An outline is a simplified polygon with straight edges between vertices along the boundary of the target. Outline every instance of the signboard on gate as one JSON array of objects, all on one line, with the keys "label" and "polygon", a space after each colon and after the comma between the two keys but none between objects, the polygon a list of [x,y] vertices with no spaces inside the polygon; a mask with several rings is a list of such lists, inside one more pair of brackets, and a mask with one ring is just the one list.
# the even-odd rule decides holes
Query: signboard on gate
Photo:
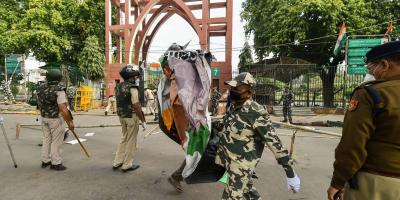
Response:
[{"label": "signboard on gate", "polygon": [[377,35],[373,36],[350,36],[347,40],[346,56],[347,70],[347,74],[352,75],[361,74],[365,74],[368,72],[367,67],[365,61],[365,56],[370,49],[376,46],[390,41],[390,37],[382,35]]},{"label": "signboard on gate", "polygon": [[220,68],[211,68],[211,71],[212,77],[220,77]]}]

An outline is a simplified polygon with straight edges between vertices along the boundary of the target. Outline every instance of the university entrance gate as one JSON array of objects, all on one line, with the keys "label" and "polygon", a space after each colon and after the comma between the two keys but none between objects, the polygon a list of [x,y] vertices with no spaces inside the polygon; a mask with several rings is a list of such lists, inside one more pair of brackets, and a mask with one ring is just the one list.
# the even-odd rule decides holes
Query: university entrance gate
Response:
[{"label": "university entrance gate", "polygon": [[[232,30],[232,22],[233,0],[139,0],[105,0],[105,28],[106,84],[106,96],[114,94],[114,85],[122,80],[118,73],[121,67],[129,63],[140,64],[140,66],[146,66],[141,63],[146,63],[148,51],[156,33],[165,22],[175,14],[181,16],[193,29],[199,38],[201,48],[205,50],[209,49],[211,37],[225,37],[225,60],[211,63],[213,71],[218,71],[213,77],[212,84],[220,88],[224,88],[223,81],[231,79]],[[209,14],[216,9],[225,9],[225,17],[213,17]],[[193,11],[201,11],[201,17],[195,17]]]}]

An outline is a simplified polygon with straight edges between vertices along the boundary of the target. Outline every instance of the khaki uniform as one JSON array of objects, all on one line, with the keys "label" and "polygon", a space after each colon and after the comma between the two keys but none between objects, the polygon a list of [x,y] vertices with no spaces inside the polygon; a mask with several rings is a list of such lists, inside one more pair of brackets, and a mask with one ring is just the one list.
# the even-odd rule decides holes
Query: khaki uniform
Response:
[{"label": "khaki uniform", "polygon": [[347,183],[345,187],[344,199],[347,200],[395,200],[400,199],[400,179],[398,178],[387,177],[373,174],[364,172],[358,172],[357,175],[358,185],[359,189],[357,190],[351,189]]},{"label": "khaki uniform", "polygon": [[110,110],[110,108],[113,113],[117,111],[116,99],[115,96],[110,96],[108,99],[107,108],[106,106],[105,112],[109,112]]},{"label": "khaki uniform", "polygon": [[[131,117],[127,117],[122,114],[118,112],[119,117],[122,128],[122,133],[119,145],[118,146],[115,158],[112,166],[117,166],[122,164],[122,169],[128,169],[132,167],[135,154],[137,150],[137,137],[139,129],[139,120],[135,113],[131,113]],[[131,99],[131,104],[139,103],[138,88],[130,88],[129,91]],[[118,107],[119,112],[124,109]],[[118,102],[120,97],[117,94],[117,100]],[[122,103],[118,103],[118,106],[123,106]]]},{"label": "khaki uniform", "polygon": [[[345,190],[346,200],[361,199],[365,200],[372,199],[376,200],[385,199],[400,199],[400,125],[399,121],[400,117],[400,77],[393,77],[388,79],[375,81],[366,83],[356,88],[351,99],[350,105],[345,117],[343,131],[341,140],[336,149],[335,155],[334,170],[331,186],[341,190],[344,187],[347,181],[351,180],[359,184],[359,190],[348,188]],[[376,94],[372,95],[371,89]]]},{"label": "khaki uniform", "polygon": [[[64,137],[65,129],[64,123],[62,118],[60,115],[56,118],[52,118],[42,117],[42,128],[43,134],[42,141],[43,143],[41,155],[42,159],[42,162],[47,163],[51,161],[52,165],[57,165],[62,163],[61,152],[61,146],[63,142]],[[68,102],[64,91],[57,91],[57,104],[62,104]],[[42,98],[39,95],[38,98]]]},{"label": "khaki uniform", "polygon": [[146,110],[146,114],[154,114],[155,112],[155,99],[154,95],[153,95],[151,90],[147,89],[145,92],[145,97],[147,100]]}]

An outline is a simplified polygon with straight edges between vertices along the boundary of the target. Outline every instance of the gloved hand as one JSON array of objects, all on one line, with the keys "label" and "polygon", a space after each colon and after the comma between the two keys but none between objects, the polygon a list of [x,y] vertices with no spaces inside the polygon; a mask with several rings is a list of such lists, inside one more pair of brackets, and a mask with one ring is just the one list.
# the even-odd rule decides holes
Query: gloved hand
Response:
[{"label": "gloved hand", "polygon": [[296,175],[292,178],[287,178],[288,189],[294,191],[292,192],[296,193],[300,191],[300,178],[295,174]]},{"label": "gloved hand", "polygon": [[147,125],[146,122],[142,122],[142,125],[141,123],[143,130],[143,131],[147,129]]}]

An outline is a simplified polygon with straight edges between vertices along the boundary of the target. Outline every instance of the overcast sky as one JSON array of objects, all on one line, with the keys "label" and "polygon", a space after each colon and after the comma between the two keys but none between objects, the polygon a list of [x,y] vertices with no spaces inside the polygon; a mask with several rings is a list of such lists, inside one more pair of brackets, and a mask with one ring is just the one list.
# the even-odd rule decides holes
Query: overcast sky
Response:
[{"label": "overcast sky", "polygon": [[[150,52],[147,59],[148,63],[154,61],[158,61],[161,55],[160,51],[165,51],[173,42],[177,42],[178,44],[183,45],[191,40],[189,47],[191,49],[200,49],[198,37],[195,32],[189,24],[183,19],[179,16],[175,15],[169,19],[160,29],[153,40],[152,44],[150,48]],[[245,41],[245,36],[243,27],[245,22],[241,22],[240,16],[242,0],[234,0],[233,11],[233,48],[242,47]],[[210,48],[212,52],[216,55],[217,60],[224,60],[224,52],[225,42],[223,37],[218,37],[216,38],[212,38],[210,42]],[[237,50],[233,50],[232,55],[232,68],[235,69],[239,61],[238,57],[241,51]],[[225,15],[224,9],[215,9],[211,13],[211,17],[221,17]],[[197,11],[193,14],[198,18],[202,15],[200,11]],[[252,40],[248,42],[252,44]]]}]

